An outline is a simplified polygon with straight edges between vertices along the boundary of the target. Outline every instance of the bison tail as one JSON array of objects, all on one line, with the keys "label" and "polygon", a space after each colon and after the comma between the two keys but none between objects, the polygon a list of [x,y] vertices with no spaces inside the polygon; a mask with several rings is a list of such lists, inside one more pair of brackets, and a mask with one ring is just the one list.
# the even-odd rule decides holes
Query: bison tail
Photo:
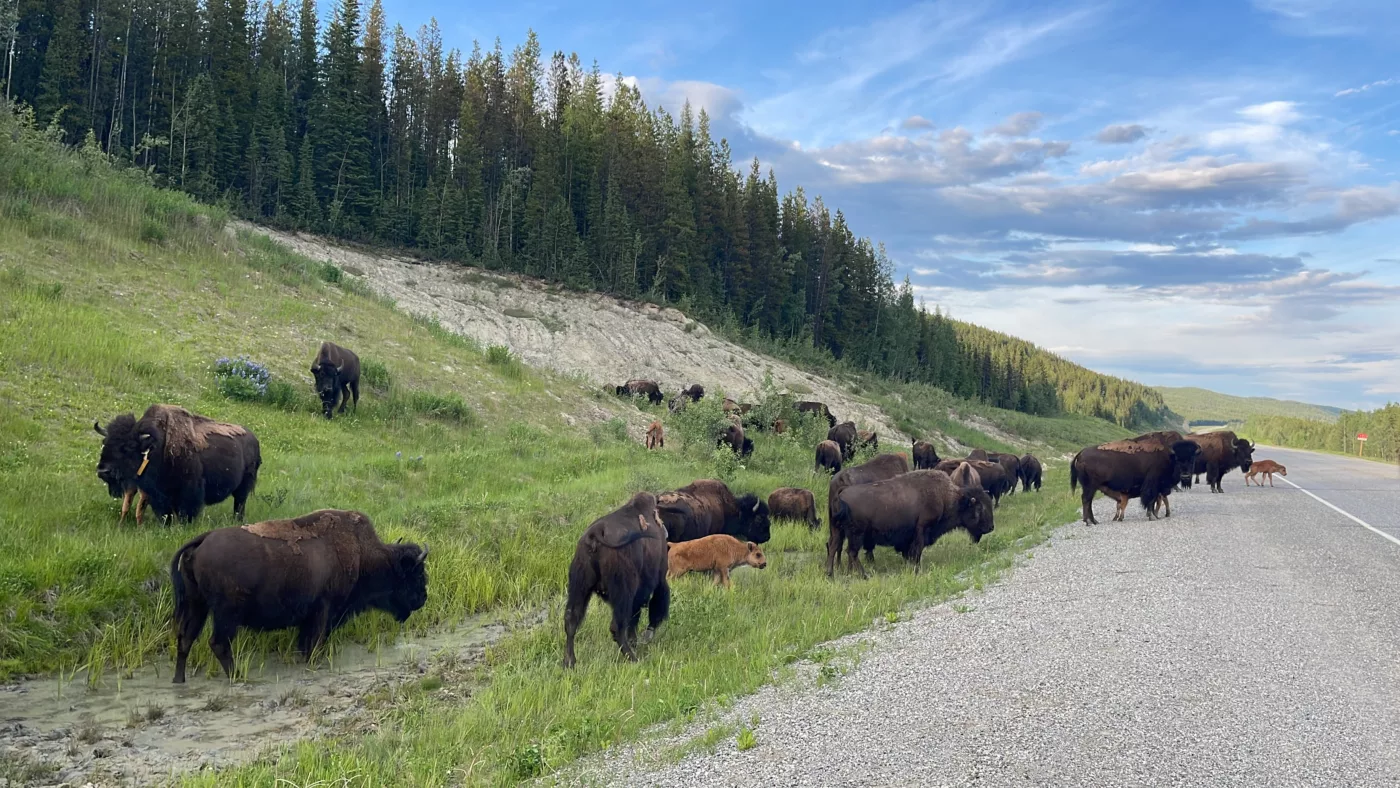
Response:
[{"label": "bison tail", "polygon": [[838,498],[833,509],[829,514],[832,528],[841,531],[845,531],[849,522],[851,514],[850,508],[847,502]]},{"label": "bison tail", "polygon": [[1079,482],[1077,466],[1078,454],[1070,464],[1069,474],[1071,491],[1073,492],[1077,490]]},{"label": "bison tail", "polygon": [[601,537],[597,537],[597,543],[603,546],[614,549],[619,549],[627,546],[641,539],[650,537],[648,533],[639,530],[629,532],[621,539],[615,542],[610,541]]},{"label": "bison tail", "polygon": [[187,543],[178,550],[173,557],[170,566],[174,611],[177,622],[179,621],[189,596],[189,589],[187,589],[182,570],[182,563],[187,553],[201,545],[208,533],[199,536]]}]

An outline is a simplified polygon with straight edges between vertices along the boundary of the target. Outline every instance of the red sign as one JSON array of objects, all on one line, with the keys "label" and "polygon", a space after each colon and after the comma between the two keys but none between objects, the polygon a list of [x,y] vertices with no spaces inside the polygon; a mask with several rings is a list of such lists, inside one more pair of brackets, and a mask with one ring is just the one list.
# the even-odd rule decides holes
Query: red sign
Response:
[{"label": "red sign", "polygon": [[1367,441],[1368,437],[1367,433],[1360,433],[1356,436],[1358,441]]}]

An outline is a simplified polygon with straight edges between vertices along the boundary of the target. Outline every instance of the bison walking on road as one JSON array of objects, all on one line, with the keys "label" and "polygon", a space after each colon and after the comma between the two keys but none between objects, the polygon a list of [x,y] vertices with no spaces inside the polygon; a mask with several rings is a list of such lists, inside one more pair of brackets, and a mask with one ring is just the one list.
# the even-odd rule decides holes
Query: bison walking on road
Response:
[{"label": "bison walking on road", "polygon": [[859,559],[860,547],[873,542],[894,547],[919,570],[923,549],[949,530],[963,528],[976,543],[994,528],[991,500],[985,492],[976,488],[958,488],[944,472],[933,470],[917,470],[890,479],[848,487],[838,494],[830,525],[832,536],[828,542],[827,575],[833,576],[842,536],[847,541],[848,566],[865,577],[866,573]]},{"label": "bison walking on road", "polygon": [[1070,468],[1071,491],[1082,484],[1082,513],[1085,524],[1099,524],[1092,512],[1092,501],[1098,491],[1118,502],[1114,521],[1122,521],[1129,501],[1135,497],[1140,497],[1149,519],[1156,519],[1155,510],[1157,504],[1192,470],[1198,449],[1194,443],[1182,440],[1165,447],[1149,443],[1118,442],[1084,449],[1075,456]]},{"label": "bison walking on road", "polygon": [[566,639],[564,667],[571,668],[576,664],[574,645],[576,633],[585,616],[592,596],[597,595],[612,607],[611,632],[622,653],[632,662],[638,659],[633,644],[643,607],[648,610],[648,627],[642,641],[647,643],[669,613],[670,593],[667,581],[667,529],[657,512],[657,497],[641,491],[622,507],[594,521],[580,537],[569,569],[567,599],[564,620]]},{"label": "bison walking on road", "polygon": [[1224,475],[1234,468],[1238,468],[1246,474],[1250,470],[1254,445],[1245,439],[1238,438],[1233,431],[1219,431],[1207,433],[1192,433],[1184,437],[1201,448],[1193,472],[1198,474],[1202,472],[1206,473],[1208,484],[1212,492],[1223,493],[1221,482]]},{"label": "bison walking on road", "polygon": [[754,494],[745,494],[737,498],[723,481],[703,478],[677,490],[660,494],[656,504],[658,515],[667,528],[667,538],[673,542],[689,541],[713,534],[724,533],[761,544],[769,540],[771,531],[768,506]]},{"label": "bison walking on road", "polygon": [[[1273,475],[1276,473],[1287,478],[1287,471],[1285,466],[1271,460],[1259,460],[1253,462],[1245,476],[1248,487],[1252,481],[1262,487],[1265,479],[1269,482],[1269,486],[1273,487]],[[1261,476],[1263,478],[1255,478]]]},{"label": "bison walking on road", "polygon": [[227,676],[234,675],[231,643],[240,626],[263,631],[299,626],[298,647],[308,658],[332,631],[363,610],[373,608],[386,611],[402,622],[425,604],[427,596],[426,549],[413,544],[383,544],[368,517],[355,511],[323,510],[289,520],[278,520],[208,531],[178,549],[170,564],[178,645],[174,683],[185,683],[188,654],[210,613],[214,619],[210,647]]},{"label": "bison walking on road", "polygon": [[344,414],[347,406],[352,400],[356,411],[358,406],[360,371],[360,361],[357,355],[349,350],[328,341],[322,344],[317,355],[310,368],[313,377],[315,389],[322,402],[324,416],[328,419],[332,418],[338,401],[340,406],[338,412]]}]

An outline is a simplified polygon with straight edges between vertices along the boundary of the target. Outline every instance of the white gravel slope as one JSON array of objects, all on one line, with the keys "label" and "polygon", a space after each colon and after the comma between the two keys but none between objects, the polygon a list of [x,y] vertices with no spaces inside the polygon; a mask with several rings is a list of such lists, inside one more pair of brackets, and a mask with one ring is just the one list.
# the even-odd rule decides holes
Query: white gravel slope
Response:
[{"label": "white gravel slope", "polygon": [[[1108,524],[1109,505],[1099,499],[1100,527],[1066,526],[1002,583],[968,599],[920,612],[910,621],[868,637],[875,645],[839,683],[823,688],[770,687],[738,703],[727,720],[759,718],[754,749],[739,753],[731,736],[711,755],[692,756],[671,767],[648,772],[655,742],[587,764],[572,779],[596,784],[682,786],[913,785],[1262,786],[1266,785],[1400,785],[1400,651],[1400,549],[1290,488],[1245,490],[1238,471],[1226,478],[1227,495],[1211,495],[1201,488],[1174,496],[1175,516],[1164,524],[1149,524],[1135,505],[1126,523]],[[1307,475],[1290,463],[1290,479]]]}]

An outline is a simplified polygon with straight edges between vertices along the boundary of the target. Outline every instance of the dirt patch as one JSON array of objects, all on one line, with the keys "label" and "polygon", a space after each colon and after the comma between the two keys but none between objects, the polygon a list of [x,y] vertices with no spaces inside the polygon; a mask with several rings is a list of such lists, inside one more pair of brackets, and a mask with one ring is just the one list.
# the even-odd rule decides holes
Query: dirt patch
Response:
[{"label": "dirt patch", "polygon": [[483,345],[505,345],[525,363],[578,377],[600,386],[637,378],[659,380],[668,396],[695,382],[742,401],[760,386],[766,369],[771,369],[774,381],[805,398],[826,402],[836,417],[891,437],[893,443],[909,443],[877,406],[852,396],[832,382],[730,343],[676,309],[625,301],[608,295],[562,292],[538,280],[450,264],[433,264],[406,257],[373,254],[333,244],[319,237],[281,232],[241,222],[239,228],[269,236],[310,259],[332,263],[408,313],[433,317],[450,330],[471,337]]},{"label": "dirt patch", "polygon": [[104,676],[96,688],[88,688],[85,673],[0,686],[0,758],[7,756],[41,764],[53,770],[44,785],[151,785],[184,771],[228,766],[251,760],[263,751],[262,742],[282,743],[330,734],[373,730],[376,703],[412,692],[437,692],[445,702],[459,701],[470,693],[470,672],[487,646],[505,634],[507,625],[487,619],[472,619],[453,630],[412,637],[373,650],[349,643],[314,668],[269,654],[264,664],[248,666],[248,679],[237,683],[193,673],[186,685],[172,685],[166,663],[148,665],[128,676]]}]

